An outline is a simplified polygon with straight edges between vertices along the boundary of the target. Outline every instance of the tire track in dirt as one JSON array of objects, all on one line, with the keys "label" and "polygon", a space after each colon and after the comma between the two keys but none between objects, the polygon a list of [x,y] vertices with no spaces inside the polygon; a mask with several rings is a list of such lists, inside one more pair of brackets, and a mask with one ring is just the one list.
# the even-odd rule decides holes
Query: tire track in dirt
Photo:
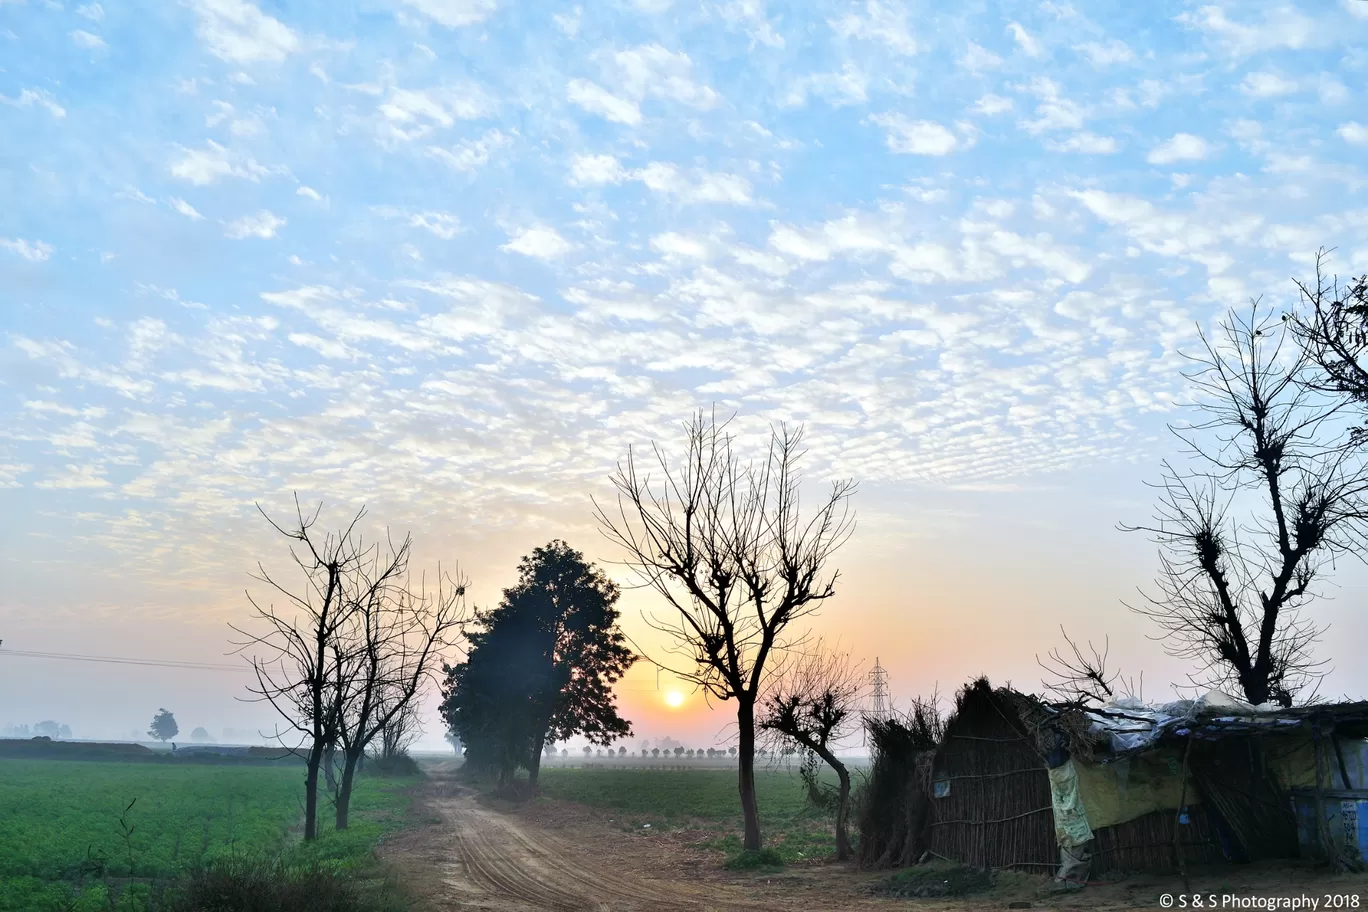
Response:
[{"label": "tire track in dirt", "polygon": [[451,783],[433,782],[419,800],[442,821],[440,827],[423,840],[423,846],[400,851],[441,871],[441,895],[431,897],[439,908],[454,908],[495,912],[586,912],[777,912],[781,907],[753,900],[735,888],[719,884],[694,884],[621,872],[575,845],[566,845],[552,835],[526,826],[514,817],[478,804],[473,795]]}]

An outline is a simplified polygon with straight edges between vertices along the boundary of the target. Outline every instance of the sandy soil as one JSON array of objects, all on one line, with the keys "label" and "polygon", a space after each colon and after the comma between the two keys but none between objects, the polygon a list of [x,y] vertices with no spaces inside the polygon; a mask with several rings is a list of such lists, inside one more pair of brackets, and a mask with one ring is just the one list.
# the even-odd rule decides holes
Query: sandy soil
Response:
[{"label": "sandy soil", "polygon": [[1092,886],[1075,894],[1051,895],[1046,880],[1021,875],[985,896],[953,900],[912,900],[870,896],[867,889],[891,872],[861,872],[847,865],[823,863],[791,867],[779,875],[741,875],[723,870],[718,854],[700,845],[714,833],[686,829],[625,832],[612,813],[561,802],[537,802],[515,805],[485,802],[437,769],[414,796],[419,823],[385,846],[383,853],[427,909],[490,912],[648,912],[777,912],[781,910],[868,910],[896,908],[918,912],[966,912],[993,909],[1115,910],[1158,909],[1161,894],[1203,893],[1202,908],[1212,908],[1206,895],[1216,894],[1215,908],[1242,908],[1222,901],[1223,896],[1254,898],[1309,896],[1321,900],[1318,909],[1327,909],[1326,893],[1347,898],[1339,908],[1368,909],[1368,875],[1332,876],[1309,868],[1288,866],[1230,869],[1191,878],[1186,888],[1178,878],[1134,878]]}]

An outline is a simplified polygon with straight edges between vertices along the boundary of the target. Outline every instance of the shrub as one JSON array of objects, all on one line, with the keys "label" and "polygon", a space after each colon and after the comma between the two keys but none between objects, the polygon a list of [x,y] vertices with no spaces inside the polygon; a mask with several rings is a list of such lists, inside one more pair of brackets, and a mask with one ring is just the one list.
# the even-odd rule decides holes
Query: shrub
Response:
[{"label": "shrub", "polygon": [[784,860],[777,850],[769,848],[758,850],[744,850],[726,860],[725,867],[729,870],[739,871],[748,870],[772,870],[784,868]]},{"label": "shrub", "polygon": [[420,771],[416,761],[406,753],[399,753],[387,757],[381,756],[367,759],[363,769],[371,775],[387,777],[407,777],[420,775]]},{"label": "shrub", "polygon": [[166,912],[367,912],[369,905],[354,879],[317,862],[291,866],[281,860],[258,857],[228,857],[193,870],[178,884],[169,890],[157,908]]},{"label": "shrub", "polygon": [[906,869],[871,888],[872,893],[907,898],[933,898],[963,896],[985,892],[992,888],[994,883],[994,873],[983,868],[956,864],[934,863]]}]

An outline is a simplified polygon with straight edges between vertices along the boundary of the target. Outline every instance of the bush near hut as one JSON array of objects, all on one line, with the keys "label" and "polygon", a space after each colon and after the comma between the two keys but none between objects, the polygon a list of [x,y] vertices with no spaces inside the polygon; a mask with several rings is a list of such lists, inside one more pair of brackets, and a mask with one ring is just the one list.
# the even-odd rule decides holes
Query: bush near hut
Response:
[{"label": "bush near hut", "polygon": [[930,768],[944,727],[934,699],[916,702],[906,717],[887,719],[865,719],[871,747],[872,766],[853,800],[859,836],[856,857],[861,867],[874,868],[905,866],[917,861],[925,849],[925,826],[929,809]]}]

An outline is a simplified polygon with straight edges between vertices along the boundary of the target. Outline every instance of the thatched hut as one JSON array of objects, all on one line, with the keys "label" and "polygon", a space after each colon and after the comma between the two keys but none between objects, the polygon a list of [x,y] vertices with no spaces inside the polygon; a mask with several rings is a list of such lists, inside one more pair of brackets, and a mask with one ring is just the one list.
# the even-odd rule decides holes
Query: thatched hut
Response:
[{"label": "thatched hut", "polygon": [[1164,871],[1195,864],[1317,854],[1329,843],[1346,857],[1368,851],[1368,839],[1349,834],[1361,818],[1368,824],[1368,741],[1368,703],[1286,709],[1253,708],[1220,694],[1155,709],[1132,703],[1098,709],[1054,705],[981,679],[961,690],[929,772],[926,846],[932,855],[969,864],[1049,872],[1072,878],[1107,871]]}]

